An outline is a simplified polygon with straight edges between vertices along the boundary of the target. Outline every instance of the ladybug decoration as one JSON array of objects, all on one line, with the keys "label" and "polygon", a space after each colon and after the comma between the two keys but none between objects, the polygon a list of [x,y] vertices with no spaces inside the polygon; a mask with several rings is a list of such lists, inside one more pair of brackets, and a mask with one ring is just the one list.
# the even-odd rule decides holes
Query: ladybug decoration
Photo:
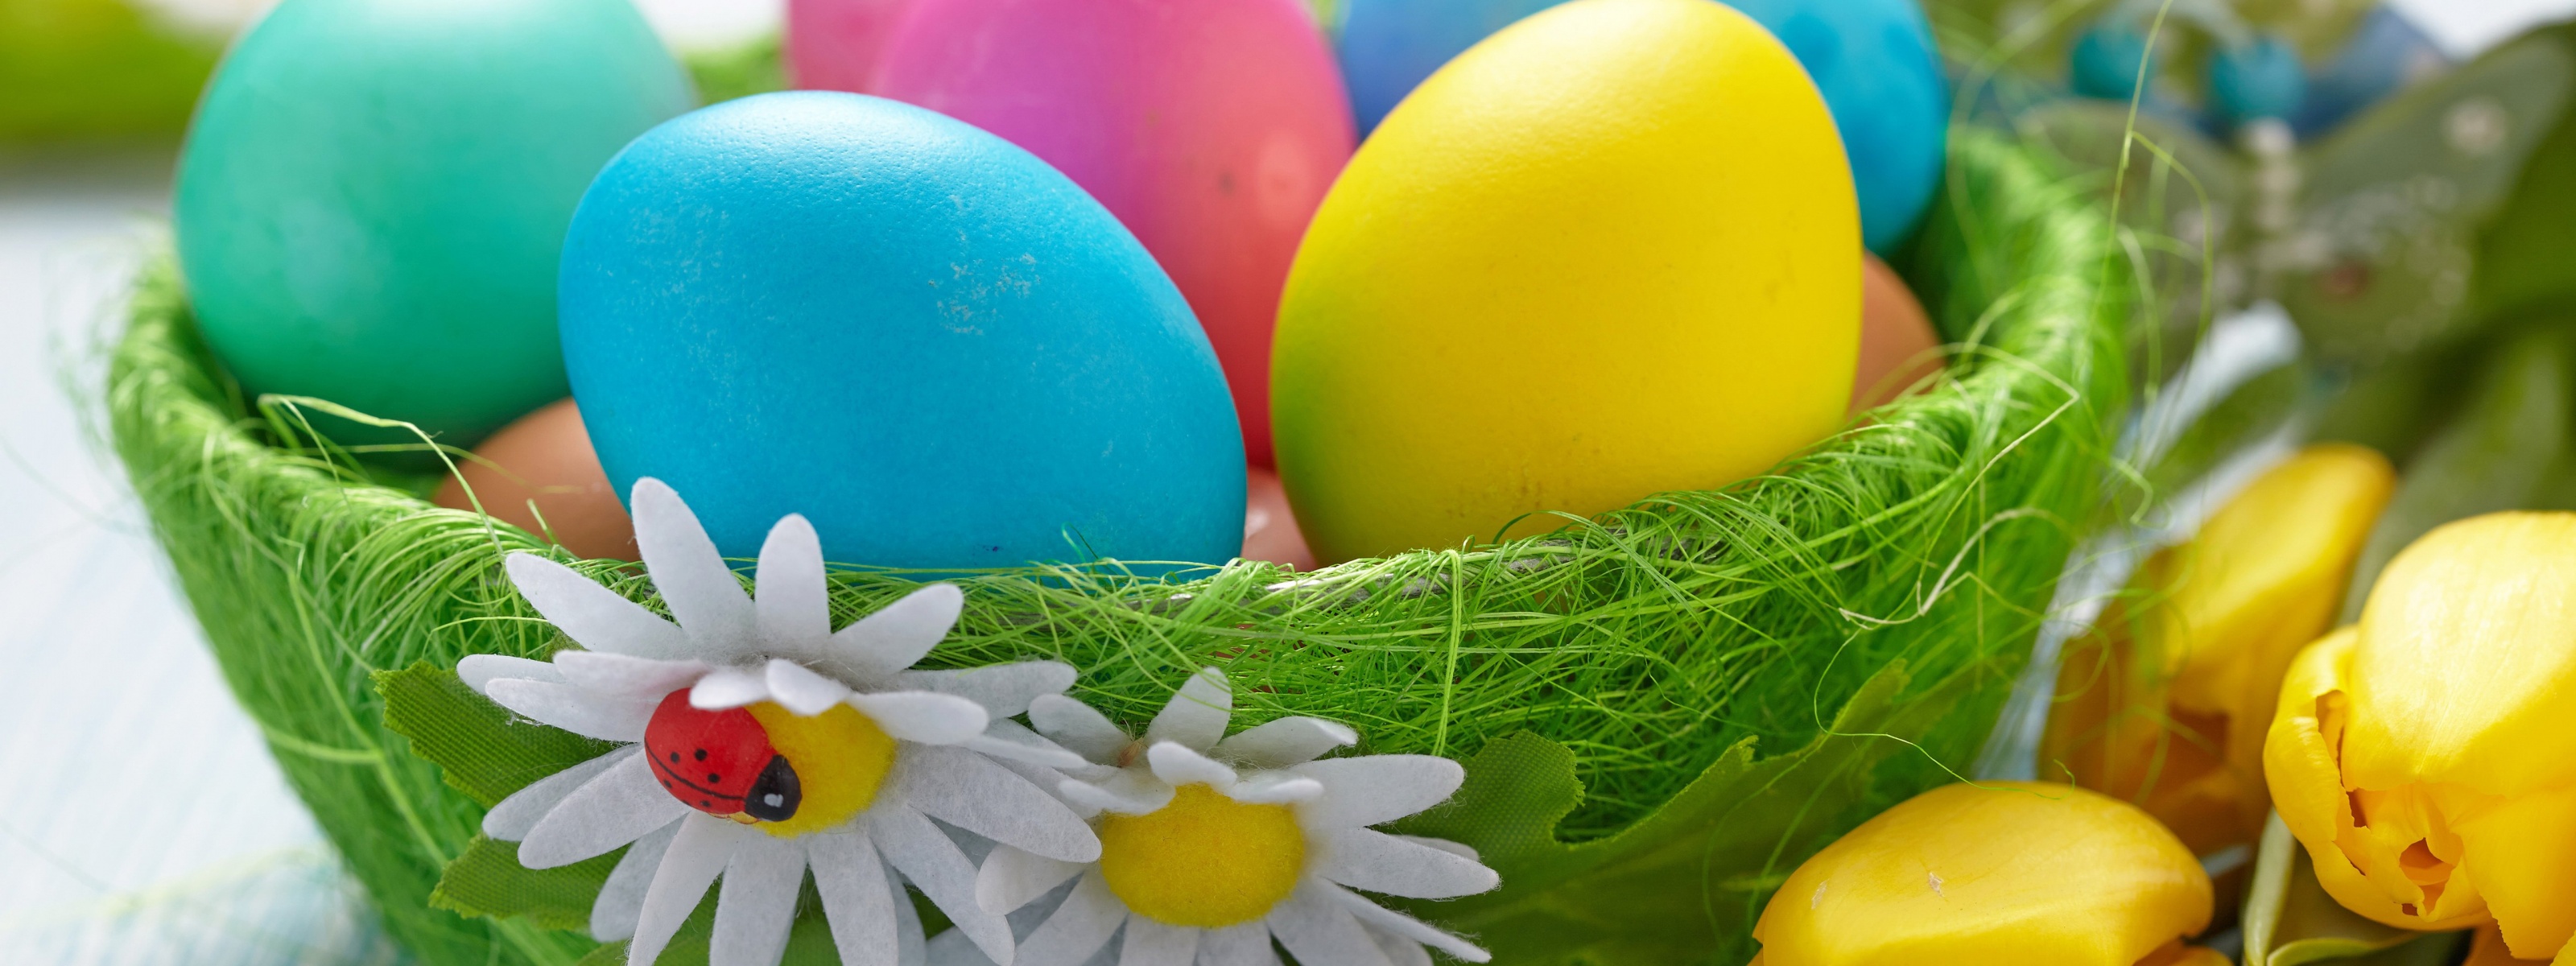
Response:
[{"label": "ladybug decoration", "polygon": [[703,710],[689,704],[687,688],[667,694],[650,717],[643,742],[660,784],[676,798],[697,810],[747,823],[754,821],[784,822],[796,814],[804,795],[794,764],[773,746],[767,729],[745,708]]}]

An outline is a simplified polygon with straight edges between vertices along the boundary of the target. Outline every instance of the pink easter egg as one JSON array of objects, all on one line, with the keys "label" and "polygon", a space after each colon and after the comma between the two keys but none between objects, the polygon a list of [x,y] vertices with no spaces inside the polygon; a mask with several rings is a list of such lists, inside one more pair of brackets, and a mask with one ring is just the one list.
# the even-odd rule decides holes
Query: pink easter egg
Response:
[{"label": "pink easter egg", "polygon": [[869,92],[937,110],[999,135],[1052,164],[1097,198],[1139,238],[1188,299],[1217,353],[1231,388],[1251,463],[1270,466],[1269,355],[1278,299],[1303,230],[1354,147],[1355,132],[1336,62],[1301,0],[909,0],[911,7],[884,46]]},{"label": "pink easter egg", "polygon": [[798,88],[865,92],[889,35],[915,0],[788,0],[784,33],[786,61],[792,83]]}]

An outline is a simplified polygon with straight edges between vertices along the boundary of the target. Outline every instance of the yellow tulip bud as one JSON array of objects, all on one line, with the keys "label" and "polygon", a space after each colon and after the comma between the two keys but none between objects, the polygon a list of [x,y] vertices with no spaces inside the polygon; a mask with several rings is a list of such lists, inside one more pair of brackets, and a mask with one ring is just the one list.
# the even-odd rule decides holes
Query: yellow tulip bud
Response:
[{"label": "yellow tulip bud", "polygon": [[2459,929],[2496,921],[2505,944],[2520,959],[2550,959],[2576,934],[2576,513],[2499,513],[2453,523],[2430,532],[2393,559],[2370,593],[2360,624],[2330,634],[2301,653],[2288,673],[2265,750],[2266,775],[2281,818],[2307,849],[2326,892],[2351,910],[2392,926],[2421,930]]},{"label": "yellow tulip bud", "polygon": [[2226,963],[2217,954],[2181,946],[2178,939],[2206,928],[2212,916],[2213,887],[2195,858],[2172,833],[2133,805],[2070,786],[2042,783],[1994,783],[1986,786],[1954,785],[1924,793],[1871,819],[1803,863],[1772,898],[1753,931],[1763,946],[1759,966],[1917,966],[1952,963],[1985,966],[2198,966]]},{"label": "yellow tulip bud", "polygon": [[2158,553],[2140,569],[2136,606],[2109,610],[2093,638],[2070,650],[2059,683],[2066,700],[2052,717],[2046,756],[2070,769],[2079,784],[2138,802],[2202,854],[2258,839],[2269,805],[2262,774],[2262,750],[2283,675],[2294,654],[2329,628],[2355,563],[2396,482],[2387,459],[2367,447],[2326,443],[2307,448],[2259,477],[2212,516],[2191,541]]}]

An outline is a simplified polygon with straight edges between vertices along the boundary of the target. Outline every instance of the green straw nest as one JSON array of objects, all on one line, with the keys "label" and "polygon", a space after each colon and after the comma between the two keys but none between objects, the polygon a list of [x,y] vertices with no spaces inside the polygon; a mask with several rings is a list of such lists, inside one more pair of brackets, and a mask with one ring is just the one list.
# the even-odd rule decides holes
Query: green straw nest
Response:
[{"label": "green straw nest", "polygon": [[[1757,479],[1719,492],[1666,493],[1548,535],[1474,549],[1418,552],[1292,576],[1269,564],[1237,563],[1187,582],[1126,577],[1112,567],[1014,569],[969,576],[965,618],[930,663],[966,665],[1045,656],[1078,666],[1080,698],[1138,724],[1197,666],[1223,666],[1236,685],[1238,727],[1294,712],[1352,723],[1369,753],[1437,753],[1468,761],[1471,779],[1452,806],[1418,817],[1415,828],[1475,843],[1505,878],[1499,893],[1414,909],[1484,939],[1502,962],[1743,962],[1761,904],[1798,861],[1875,811],[1967,768],[2023,662],[2069,548],[2099,519],[2116,420],[2129,393],[2119,347],[2133,291],[2097,199],[1999,135],[1957,131],[1947,194],[1904,266],[1955,345],[1950,376]],[[171,271],[144,280],[110,378],[114,440],[235,693],[394,934],[426,963],[573,962],[594,943],[527,917],[469,918],[431,904],[444,867],[471,847],[483,809],[388,728],[376,674],[483,653],[540,656],[566,643],[513,592],[501,569],[505,552],[549,547],[526,533],[428,503],[282,433],[219,372],[198,336]],[[853,568],[834,577],[835,622],[854,620],[910,586],[903,574]],[[601,560],[579,568],[656,607],[640,569]]]}]

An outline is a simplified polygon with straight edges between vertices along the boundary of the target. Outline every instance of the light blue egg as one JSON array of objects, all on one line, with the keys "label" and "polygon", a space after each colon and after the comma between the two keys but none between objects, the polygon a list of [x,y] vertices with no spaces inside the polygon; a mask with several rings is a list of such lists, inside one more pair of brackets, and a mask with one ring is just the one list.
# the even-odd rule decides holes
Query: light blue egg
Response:
[{"label": "light blue egg", "polygon": [[1925,14],[1915,0],[1727,0],[1765,26],[1791,50],[1818,85],[1841,133],[1854,175],[1866,246],[1877,253],[1887,254],[1911,234],[1939,184],[1946,148],[1948,93]]},{"label": "light blue egg", "polygon": [[1237,421],[1214,353],[1182,296],[1138,242],[1100,204],[1038,158],[968,124],[894,101],[837,92],[786,92],[746,98],[690,113],[651,130],[608,164],[583,198],[564,246],[560,314],[566,364],[594,446],[619,493],[647,474],[676,487],[726,555],[752,556],[781,515],[804,513],[835,562],[951,570],[1053,560],[1228,561],[1244,534],[1245,468]]},{"label": "light blue egg", "polygon": [[[2070,51],[2070,87],[2078,95],[2097,99],[2129,100],[2137,93],[2141,62],[2149,59],[2150,51],[2146,35],[2133,26],[2105,20],[2079,36]],[[2148,77],[2154,77],[2155,68],[2151,67],[2145,72]]]},{"label": "light blue egg", "polygon": [[[1936,189],[1946,148],[1947,92],[1924,13],[1914,0],[1728,0],[1780,38],[1816,81],[1839,127],[1853,168],[1867,246],[1886,253],[1907,238]],[[1365,135],[1411,90],[1449,60],[1495,31],[1553,5],[1557,0],[1347,0],[1337,49],[1359,127]]]},{"label": "light blue egg", "polygon": [[1523,18],[1553,6],[1562,0],[1343,0],[1337,50],[1360,135],[1366,136],[1410,91],[1455,56],[1495,32]]},{"label": "light blue egg", "polygon": [[2257,36],[2240,45],[2223,47],[2212,54],[2207,65],[2211,108],[2228,122],[2238,124],[2261,118],[2287,118],[2297,110],[2306,94],[2306,72],[2295,49],[2287,41],[2275,36]]}]

